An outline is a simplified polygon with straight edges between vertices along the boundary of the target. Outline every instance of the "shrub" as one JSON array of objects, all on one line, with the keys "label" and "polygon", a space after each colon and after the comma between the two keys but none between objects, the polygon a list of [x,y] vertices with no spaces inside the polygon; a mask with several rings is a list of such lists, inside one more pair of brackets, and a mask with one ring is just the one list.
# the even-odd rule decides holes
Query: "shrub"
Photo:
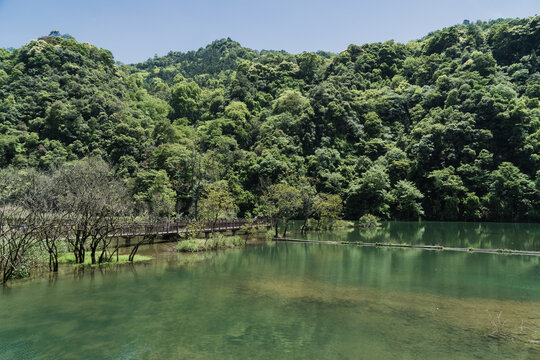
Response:
[{"label": "shrub", "polygon": [[268,241],[272,241],[274,237],[275,234],[273,230],[268,230],[266,233],[266,240]]},{"label": "shrub", "polygon": [[225,248],[231,248],[245,245],[245,241],[239,236],[229,236],[229,237],[219,234],[209,239],[192,239],[180,241],[177,246],[177,251],[182,252],[197,252],[211,250],[215,250]]},{"label": "shrub", "polygon": [[202,251],[205,247],[205,239],[187,239],[189,240],[184,240],[179,242],[177,245],[177,251],[182,252],[195,252]]},{"label": "shrub", "polygon": [[359,218],[359,224],[361,227],[368,228],[373,228],[380,227],[381,225],[378,217],[371,214],[366,214]]},{"label": "shrub", "polygon": [[332,229],[342,229],[353,228],[354,226],[354,222],[350,221],[342,220],[337,220],[333,222]]}]

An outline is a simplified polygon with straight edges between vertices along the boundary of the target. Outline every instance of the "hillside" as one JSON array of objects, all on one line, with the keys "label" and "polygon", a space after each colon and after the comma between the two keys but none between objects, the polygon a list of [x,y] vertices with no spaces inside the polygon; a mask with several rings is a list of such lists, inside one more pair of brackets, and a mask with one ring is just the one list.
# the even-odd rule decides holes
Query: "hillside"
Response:
[{"label": "hillside", "polygon": [[281,181],[299,184],[310,178],[319,192],[339,194],[345,203],[345,217],[354,219],[365,213],[397,219],[540,221],[540,20],[540,16],[521,19],[509,19],[463,24],[439,30],[406,44],[392,42],[352,45],[339,54],[319,53],[289,54],[282,51],[254,51],[228,39],[218,40],[201,49],[187,53],[173,52],[139,64],[118,65],[110,52],[54,32],[13,51],[0,49],[0,167],[51,169],[66,162],[96,155],[112,163],[128,184],[136,203],[166,214],[173,211],[186,216],[204,186],[219,181],[227,182],[243,212],[255,213],[264,185]]}]

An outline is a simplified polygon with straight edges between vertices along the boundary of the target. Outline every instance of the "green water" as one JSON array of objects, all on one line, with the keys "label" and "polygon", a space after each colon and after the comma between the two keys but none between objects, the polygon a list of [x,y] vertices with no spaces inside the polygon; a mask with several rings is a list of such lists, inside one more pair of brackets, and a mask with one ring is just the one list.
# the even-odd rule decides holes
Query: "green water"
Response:
[{"label": "green water", "polygon": [[315,240],[356,241],[385,243],[435,245],[440,245],[448,247],[502,249],[540,251],[540,224],[490,223],[444,222],[384,222],[380,228],[367,230],[358,228],[333,231],[311,232],[303,236],[299,233],[301,222],[295,220],[290,226],[289,237],[304,238]]},{"label": "green water", "polygon": [[[540,346],[526,342],[540,340],[540,257],[424,251],[413,249],[393,249],[294,243],[271,243],[200,255],[167,253],[168,246],[156,245],[143,250],[148,254],[158,254],[160,258],[148,264],[87,270],[83,273],[67,268],[56,280],[40,279],[16,283],[0,293],[0,359],[519,359],[540,359]],[[498,328],[502,331],[503,339],[486,336]]]}]

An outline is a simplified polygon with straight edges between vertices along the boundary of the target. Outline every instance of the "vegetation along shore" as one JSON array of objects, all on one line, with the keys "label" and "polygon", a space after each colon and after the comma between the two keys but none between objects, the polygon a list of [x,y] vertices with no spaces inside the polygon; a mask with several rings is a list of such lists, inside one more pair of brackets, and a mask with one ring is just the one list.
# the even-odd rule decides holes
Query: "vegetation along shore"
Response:
[{"label": "vegetation along shore", "polygon": [[[218,40],[196,51],[176,52],[128,65],[115,62],[112,53],[56,31],[16,49],[0,49],[0,257],[1,283],[27,274],[34,264],[45,261],[53,272],[68,252],[75,264],[119,262],[119,229],[126,224],[153,227],[164,221],[183,221],[187,230],[181,236],[195,238],[178,246],[182,252],[241,245],[241,239],[222,239],[215,228],[219,221],[244,218],[243,234],[272,226],[272,237],[287,237],[290,219],[302,220],[301,232],[347,225],[341,219],[364,220],[374,225],[383,220],[417,220],[538,222],[540,214],[540,15],[527,18],[469,22],[439,30],[405,44],[391,42],[352,45],[337,55],[323,51],[298,54],[245,48],[231,39]],[[132,251],[124,261],[136,261],[139,245],[154,240],[155,232],[149,231],[130,242]],[[259,219],[268,219],[269,224],[256,224]]]}]

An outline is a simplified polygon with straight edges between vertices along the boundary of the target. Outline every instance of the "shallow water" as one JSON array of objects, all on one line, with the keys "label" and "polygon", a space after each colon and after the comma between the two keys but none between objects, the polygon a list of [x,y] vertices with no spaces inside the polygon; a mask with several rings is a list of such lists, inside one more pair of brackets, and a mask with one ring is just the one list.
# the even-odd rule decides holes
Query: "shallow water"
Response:
[{"label": "shallow water", "polygon": [[[425,251],[413,249],[395,249],[291,243],[271,243],[199,255],[162,255],[163,244],[144,248],[145,253],[160,254],[161,258],[148,264],[95,269],[74,275],[71,270],[53,280],[40,279],[16,283],[0,293],[0,359],[292,359],[540,359],[540,346],[528,343],[540,340],[540,261],[539,257]],[[487,335],[499,329],[499,339]]]}]

